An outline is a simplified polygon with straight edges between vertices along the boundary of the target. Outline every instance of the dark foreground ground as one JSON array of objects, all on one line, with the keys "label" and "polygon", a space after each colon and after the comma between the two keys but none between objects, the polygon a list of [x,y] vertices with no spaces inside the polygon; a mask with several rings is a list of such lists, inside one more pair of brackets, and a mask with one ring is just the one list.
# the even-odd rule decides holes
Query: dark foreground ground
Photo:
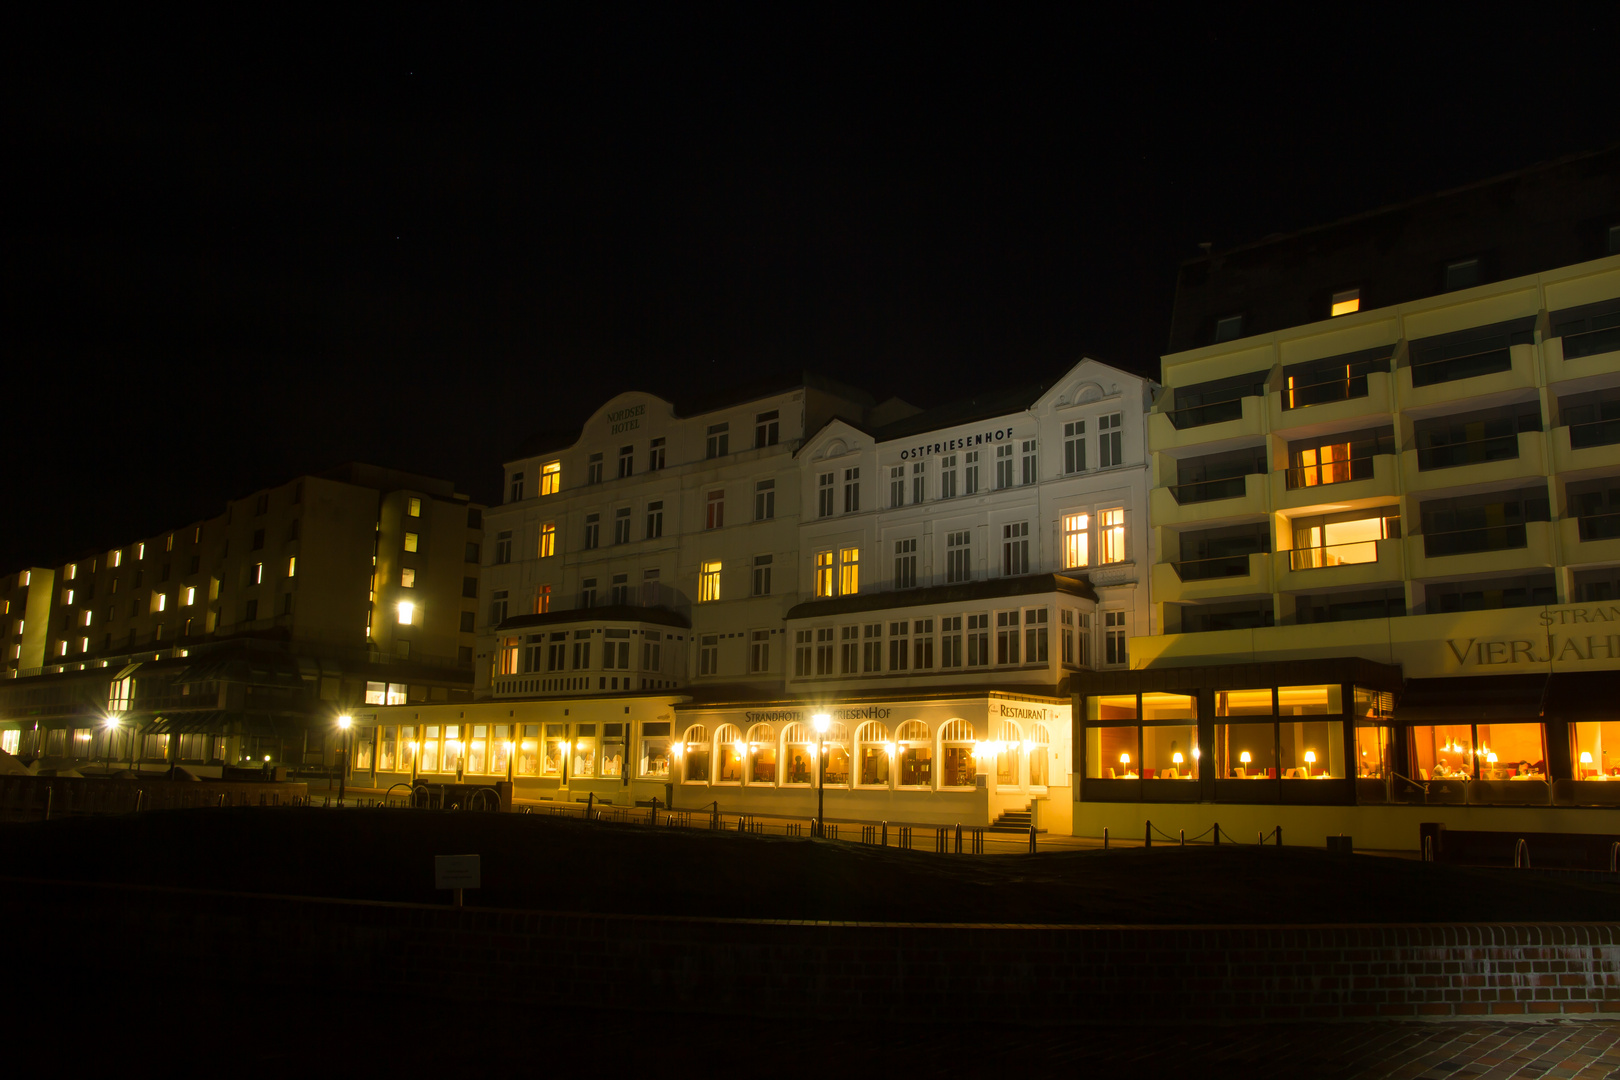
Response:
[{"label": "dark foreground ground", "polygon": [[1098,850],[998,856],[955,856],[856,844],[598,823],[530,816],[382,810],[258,809],[181,810],[0,827],[6,876],[132,883],[238,891],[436,903],[449,899],[433,887],[434,855],[481,854],[483,888],[467,896],[469,904],[571,911],[824,920],[1087,923],[1261,923],[1532,921],[1605,921],[1620,917],[1620,883],[1507,870],[1463,868],[1366,855],[1336,857],[1315,849],[1239,846]]}]

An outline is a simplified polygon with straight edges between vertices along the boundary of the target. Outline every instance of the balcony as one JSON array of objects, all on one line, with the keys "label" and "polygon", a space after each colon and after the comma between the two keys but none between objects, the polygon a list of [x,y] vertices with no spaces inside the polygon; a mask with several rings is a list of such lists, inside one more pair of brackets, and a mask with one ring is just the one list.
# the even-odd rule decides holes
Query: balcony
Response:
[{"label": "balcony", "polygon": [[1389,583],[1403,580],[1405,576],[1404,542],[1399,539],[1379,539],[1315,548],[1297,548],[1288,552],[1289,566],[1278,573],[1278,590],[1284,592],[1309,592]]},{"label": "balcony", "polygon": [[1178,410],[1152,413],[1149,419],[1150,446],[1155,452],[1245,437],[1258,438],[1263,434],[1265,399],[1258,396],[1245,397]]},{"label": "balcony", "polygon": [[1620,514],[1568,518],[1558,521],[1562,562],[1570,565],[1603,564],[1620,562]]},{"label": "balcony", "polygon": [[1553,466],[1555,471],[1561,473],[1598,469],[1612,469],[1620,460],[1620,451],[1611,448],[1620,445],[1620,418],[1556,427],[1551,432]]},{"label": "balcony", "polygon": [[1279,510],[1301,509],[1325,503],[1356,503],[1362,500],[1396,498],[1399,493],[1396,480],[1398,471],[1396,454],[1390,452],[1313,466],[1280,470],[1273,474],[1272,483],[1273,506]]},{"label": "balcony", "polygon": [[1398,375],[1398,394],[1402,408],[1420,408],[1477,398],[1484,395],[1537,386],[1534,358],[1536,345],[1522,344],[1400,368]]},{"label": "balcony", "polygon": [[1154,602],[1190,602],[1259,593],[1271,593],[1271,569],[1272,555],[1268,552],[1253,552],[1238,555],[1160,563],[1153,567],[1152,584]]},{"label": "balcony", "polygon": [[1541,431],[1523,431],[1515,434],[1441,446],[1403,451],[1401,455],[1404,485],[1406,492],[1421,492],[1466,485],[1489,483],[1546,475],[1544,435]]},{"label": "balcony", "polygon": [[1620,361],[1620,328],[1611,327],[1584,333],[1546,339],[1542,344],[1547,383],[1554,384],[1594,375],[1612,375]]},{"label": "balcony", "polygon": [[1510,574],[1529,568],[1556,565],[1552,522],[1531,521],[1522,523],[1416,535],[1408,539],[1407,557],[1413,579],[1442,580],[1473,575]]},{"label": "balcony", "polygon": [[1318,424],[1336,424],[1370,416],[1386,416],[1394,410],[1391,393],[1392,377],[1388,371],[1372,371],[1363,376],[1337,379],[1331,382],[1303,388],[1295,387],[1291,403],[1284,391],[1271,392],[1268,405],[1271,430],[1278,431]]},{"label": "balcony", "polygon": [[1189,484],[1172,485],[1153,489],[1150,494],[1150,509],[1156,524],[1185,524],[1224,518],[1266,514],[1266,477],[1262,474],[1251,474]]}]

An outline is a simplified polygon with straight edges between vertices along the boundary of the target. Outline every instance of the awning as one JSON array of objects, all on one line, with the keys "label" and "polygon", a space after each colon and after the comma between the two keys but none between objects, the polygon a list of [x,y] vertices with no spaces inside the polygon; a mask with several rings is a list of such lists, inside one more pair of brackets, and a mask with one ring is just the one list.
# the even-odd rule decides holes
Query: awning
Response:
[{"label": "awning", "polygon": [[1551,717],[1574,720],[1607,720],[1620,719],[1620,671],[1597,671],[1599,672],[1555,673],[1551,675],[1546,702],[1546,712]]},{"label": "awning", "polygon": [[1526,674],[1447,678],[1421,678],[1408,680],[1394,709],[1394,720],[1405,723],[1470,723],[1484,721],[1539,720],[1543,713],[1549,675]]}]

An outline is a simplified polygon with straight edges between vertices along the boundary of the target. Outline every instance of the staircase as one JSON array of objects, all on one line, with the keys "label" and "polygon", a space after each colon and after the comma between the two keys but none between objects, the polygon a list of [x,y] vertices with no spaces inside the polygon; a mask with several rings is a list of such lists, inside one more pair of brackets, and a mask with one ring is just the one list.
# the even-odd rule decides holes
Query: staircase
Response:
[{"label": "staircase", "polygon": [[[997,832],[1007,832],[1027,834],[1032,824],[1032,804],[1028,804],[1021,810],[1009,810],[1004,812],[988,827],[988,831]],[[1037,832],[1045,832],[1043,828]]]}]

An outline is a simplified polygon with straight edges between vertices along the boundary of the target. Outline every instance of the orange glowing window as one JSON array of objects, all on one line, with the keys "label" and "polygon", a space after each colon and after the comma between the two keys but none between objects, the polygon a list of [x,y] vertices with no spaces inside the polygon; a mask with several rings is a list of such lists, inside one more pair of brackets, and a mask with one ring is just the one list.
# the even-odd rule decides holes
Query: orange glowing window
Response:
[{"label": "orange glowing window", "polygon": [[1360,300],[1359,289],[1350,289],[1333,294],[1331,300],[1331,318],[1356,312],[1360,310]]}]

